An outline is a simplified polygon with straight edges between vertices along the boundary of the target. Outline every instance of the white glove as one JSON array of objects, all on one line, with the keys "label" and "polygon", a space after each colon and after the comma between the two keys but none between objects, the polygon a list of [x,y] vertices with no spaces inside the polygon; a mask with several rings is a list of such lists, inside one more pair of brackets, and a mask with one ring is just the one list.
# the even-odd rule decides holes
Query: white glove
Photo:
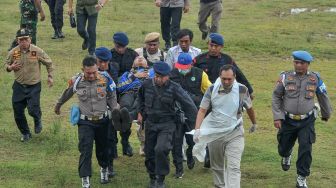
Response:
[{"label": "white glove", "polygon": [[200,133],[200,129],[196,129],[193,136],[193,141],[196,143],[200,142],[199,141]]},{"label": "white glove", "polygon": [[252,125],[249,129],[249,133],[251,133],[255,132],[257,128],[257,124],[252,124]]}]

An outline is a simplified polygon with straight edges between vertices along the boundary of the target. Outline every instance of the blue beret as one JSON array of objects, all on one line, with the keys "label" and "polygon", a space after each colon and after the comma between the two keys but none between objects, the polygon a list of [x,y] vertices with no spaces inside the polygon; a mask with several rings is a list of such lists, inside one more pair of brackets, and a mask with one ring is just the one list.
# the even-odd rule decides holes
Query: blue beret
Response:
[{"label": "blue beret", "polygon": [[166,63],[162,61],[157,61],[159,62],[155,62],[153,66],[154,72],[161,75],[165,76],[169,74],[171,70],[169,65]]},{"label": "blue beret", "polygon": [[129,40],[126,34],[127,33],[121,32],[116,32],[113,36],[113,38],[114,42],[119,44],[123,46],[127,46],[129,42]]},{"label": "blue beret", "polygon": [[95,52],[95,56],[101,60],[104,61],[108,61],[112,59],[112,54],[110,50],[108,48],[104,47],[98,47],[100,48],[96,48]]},{"label": "blue beret", "polygon": [[293,53],[292,51],[292,55],[295,60],[300,60],[310,63],[312,60],[313,62],[313,58],[309,52],[305,51],[294,51]]},{"label": "blue beret", "polygon": [[213,43],[223,46],[224,44],[224,40],[223,36],[218,33],[211,33],[209,36],[209,38],[211,42],[212,43]]}]

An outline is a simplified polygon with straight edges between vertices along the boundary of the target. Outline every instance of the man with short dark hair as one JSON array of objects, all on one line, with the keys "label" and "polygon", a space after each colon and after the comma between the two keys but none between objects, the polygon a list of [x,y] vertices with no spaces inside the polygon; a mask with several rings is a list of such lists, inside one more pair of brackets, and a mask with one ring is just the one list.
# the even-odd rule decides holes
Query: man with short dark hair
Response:
[{"label": "man with short dark hair", "polygon": [[59,115],[60,113],[61,106],[67,101],[76,93],[78,97],[80,114],[78,122],[78,134],[79,142],[78,146],[80,154],[78,171],[79,169],[79,175],[82,180],[82,188],[90,188],[90,181],[89,179],[92,175],[92,169],[91,162],[93,146],[93,142],[95,141],[96,151],[96,157],[101,168],[100,170],[101,174],[100,181],[103,185],[109,182],[108,171],[108,149],[107,145],[109,120],[107,108],[108,106],[111,110],[120,108],[117,102],[115,88],[115,84],[110,76],[105,72],[99,72],[96,63],[96,58],[92,56],[88,56],[83,59],[82,68],[83,73],[78,74],[70,79],[68,83],[68,87],[59,99],[54,109],[55,113]]},{"label": "man with short dark hair", "polygon": [[14,72],[15,80],[12,88],[13,90],[12,102],[15,121],[22,135],[21,141],[23,142],[27,141],[31,138],[31,134],[28,125],[25,114],[25,108],[28,107],[28,112],[34,119],[35,133],[38,134],[42,131],[42,126],[41,117],[42,115],[40,107],[41,79],[41,64],[46,66],[48,74],[48,84],[50,88],[53,84],[53,77],[52,72],[53,70],[52,61],[48,55],[40,48],[32,44],[31,43],[31,33],[26,29],[21,29],[17,31],[16,38],[18,45],[9,52],[6,60],[5,61],[5,67],[7,72]]},{"label": "man with short dark hair", "polygon": [[169,164],[168,155],[172,147],[173,134],[176,129],[176,125],[175,121],[176,117],[174,106],[176,102],[180,103],[183,111],[184,111],[187,118],[187,123],[192,126],[194,125],[197,109],[189,95],[183,90],[179,84],[169,80],[169,75],[170,69],[167,63],[162,62],[158,62],[153,65],[155,75],[153,79],[145,80],[139,90],[138,95],[139,108],[138,121],[140,123],[145,122],[145,157],[146,155],[145,163],[150,179],[149,188],[165,188],[164,177],[169,174]]},{"label": "man with short dark hair", "polygon": [[[195,145],[193,151],[193,155],[196,156],[199,161],[203,161],[204,157],[204,148],[208,145],[210,157],[211,168],[213,172],[214,186],[222,188],[225,187],[236,188],[240,188],[240,180],[241,176],[240,167],[241,158],[244,148],[244,133],[242,117],[243,112],[243,108],[245,108],[252,123],[250,128],[250,132],[254,132],[257,126],[251,99],[249,95],[248,88],[242,84],[238,83],[235,79],[236,75],[235,68],[231,65],[225,65],[220,68],[219,76],[216,80],[214,84],[210,86],[204,95],[197,115],[194,136]],[[205,118],[205,116],[210,107],[211,106],[212,110]]]},{"label": "man with short dark hair", "polygon": [[221,66],[228,64],[232,65],[235,68],[236,72],[236,80],[240,83],[244,84],[248,89],[249,93],[250,93],[252,98],[254,97],[252,95],[253,91],[252,87],[250,84],[247,79],[233,59],[228,55],[224,53],[221,52],[224,46],[224,40],[223,36],[217,33],[213,33],[209,35],[208,48],[208,52],[203,53],[194,58],[193,62],[194,60],[193,66],[200,68],[206,72],[209,76],[210,82],[214,83],[218,77],[219,71]]},{"label": "man with short dark hair", "polygon": [[315,141],[316,135],[314,125],[318,115],[318,108],[314,101],[315,95],[320,106],[321,112],[321,120],[326,122],[330,118],[332,110],[331,103],[327,94],[326,86],[323,81],[319,73],[313,72],[308,70],[310,64],[313,60],[312,56],[308,51],[292,51],[294,69],[294,71],[281,72],[279,79],[273,92],[272,101],[272,108],[274,123],[274,127],[278,129],[277,139],[278,141],[278,154],[282,157],[281,164],[283,170],[285,171],[289,170],[291,163],[291,159],[294,145],[297,139],[299,144],[296,165],[298,175],[296,185],[297,188],[308,188],[307,184],[306,177],[310,175],[310,168],[312,161],[312,145]]},{"label": "man with short dark hair", "polygon": [[166,52],[171,46],[171,39],[173,43],[173,46],[177,45],[177,40],[178,40],[176,36],[178,31],[180,30],[180,24],[182,16],[182,11],[186,14],[189,10],[190,5],[189,0],[155,0],[155,5],[160,8],[160,13],[161,31],[163,38],[165,42],[165,48]]},{"label": "man with short dark hair", "polygon": [[177,34],[178,45],[177,45],[173,47],[168,50],[166,60],[165,62],[170,65],[171,68],[173,68],[175,63],[177,62],[178,56],[182,53],[188,53],[192,58],[192,59],[201,54],[201,49],[200,49],[190,45],[192,45],[193,37],[193,33],[191,30],[187,29],[181,29]]}]

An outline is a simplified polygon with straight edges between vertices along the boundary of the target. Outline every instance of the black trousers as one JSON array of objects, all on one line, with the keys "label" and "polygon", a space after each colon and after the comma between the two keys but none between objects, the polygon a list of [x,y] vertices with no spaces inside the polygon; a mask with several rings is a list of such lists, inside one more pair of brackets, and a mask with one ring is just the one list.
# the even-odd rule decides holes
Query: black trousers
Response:
[{"label": "black trousers", "polygon": [[65,0],[47,0],[50,12],[51,19],[51,23],[55,31],[57,29],[62,29],[63,25],[63,7],[65,3]]},{"label": "black trousers", "polygon": [[291,119],[287,117],[285,119],[282,123],[282,125],[278,132],[277,136],[278,144],[278,149],[279,155],[283,157],[287,157],[291,155],[293,147],[295,143],[296,139],[298,139],[299,146],[298,151],[298,156],[296,164],[297,170],[297,174],[305,177],[310,175],[310,168],[312,161],[312,144],[315,143],[315,139],[316,137],[314,125],[315,119],[314,115],[310,115],[309,117],[303,120],[296,121]]},{"label": "black trousers", "polygon": [[[90,55],[93,55],[94,52],[96,47],[96,28],[98,16],[98,13],[91,15],[88,14],[86,10],[85,9],[83,14],[76,14],[77,20],[77,31],[80,36],[85,40],[88,40],[89,42],[89,46],[88,51]],[[87,27],[86,29],[86,25],[87,23]]]},{"label": "black trousers", "polygon": [[[119,98],[120,109],[121,108],[126,108],[129,112],[131,119],[132,120],[137,119],[136,106],[136,101],[137,93],[135,92],[127,92],[129,93],[122,94]],[[121,131],[120,130],[119,134],[121,138],[121,142],[123,146],[125,146],[129,144],[129,138],[131,134],[131,129],[127,129],[129,130]],[[115,133],[112,135],[114,135],[115,143],[116,145],[118,143],[117,132],[117,131],[114,130]]]},{"label": "black trousers", "polygon": [[108,150],[107,148],[108,156],[108,166],[113,167],[113,159],[116,154],[116,144],[117,140],[115,139],[116,137],[115,133],[116,133],[115,129],[114,128],[111,120],[109,120],[108,127],[108,133],[107,144]]},{"label": "black trousers", "polygon": [[173,147],[172,154],[173,158],[173,162],[176,168],[176,170],[182,170],[183,168],[183,155],[182,151],[183,145],[183,137],[187,138],[186,139],[186,142],[188,146],[187,150],[186,151],[186,155],[189,161],[190,160],[193,158],[192,153],[193,147],[195,144],[193,140],[193,136],[189,134],[185,134],[185,132],[183,126],[177,126],[175,133],[174,131]]},{"label": "black trousers", "polygon": [[98,163],[101,167],[105,168],[109,165],[108,152],[108,125],[109,119],[105,118],[98,121],[93,121],[79,120],[78,125],[78,136],[79,142],[78,146],[80,154],[78,172],[79,170],[79,176],[81,177],[92,176],[92,160],[91,162],[93,147],[93,142],[95,141],[96,156]]},{"label": "black trousers", "polygon": [[165,42],[170,44],[170,43],[171,38],[173,42],[177,42],[177,34],[180,29],[180,24],[182,16],[182,7],[161,7],[160,10],[160,16],[161,28],[162,36]]},{"label": "black trousers", "polygon": [[172,154],[173,158],[173,162],[176,168],[176,171],[183,170],[183,156],[182,149],[184,133],[183,127],[180,125],[179,124],[176,128],[176,130],[174,133],[173,145]]},{"label": "black trousers", "polygon": [[33,117],[35,125],[41,121],[41,115],[42,115],[40,107],[40,102],[41,84],[40,82],[36,84],[32,85],[23,85],[15,81],[12,87],[13,91],[12,99],[12,103],[14,114],[15,121],[19,130],[20,130],[21,134],[30,134],[30,132],[29,128],[25,114],[25,109],[27,106],[29,115]]},{"label": "black trousers", "polygon": [[147,121],[145,123],[145,149],[144,147],[145,153],[145,165],[150,176],[156,175],[165,176],[169,174],[169,156],[168,158],[169,153],[172,149],[172,142],[173,136],[176,126],[174,120],[169,121],[162,123],[154,123]]}]

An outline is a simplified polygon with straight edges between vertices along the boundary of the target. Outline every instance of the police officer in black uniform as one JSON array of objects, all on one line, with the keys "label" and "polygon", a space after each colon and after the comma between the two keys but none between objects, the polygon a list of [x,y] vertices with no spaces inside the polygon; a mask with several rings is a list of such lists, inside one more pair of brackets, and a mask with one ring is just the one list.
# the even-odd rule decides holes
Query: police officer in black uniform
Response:
[{"label": "police officer in black uniform", "polygon": [[[119,67],[118,77],[119,76],[120,77],[124,72],[129,71],[131,70],[133,63],[135,59],[138,55],[133,49],[127,47],[127,46],[129,42],[128,38],[126,34],[122,32],[118,32],[113,35],[114,44],[114,48],[110,50],[112,53],[112,57],[111,62],[117,63]],[[128,130],[120,132],[122,146],[123,148],[123,155],[129,156],[129,157],[133,156],[133,150],[129,142],[129,137],[131,134],[131,129],[128,129]],[[115,151],[115,156],[113,157],[117,158],[118,157],[117,152],[117,148]],[[118,143],[117,134],[115,133],[116,144]]]},{"label": "police officer in black uniform", "polygon": [[[117,64],[115,63],[110,62],[112,55],[111,51],[108,48],[104,47],[100,47],[95,49],[95,54],[97,62],[98,70],[107,72],[112,78],[114,82],[116,82],[118,74],[118,68],[114,66]],[[116,132],[113,125],[111,120],[109,121],[108,132],[108,142],[107,140],[108,153],[109,157],[108,158],[109,163],[108,166],[108,173],[109,177],[114,177],[116,174],[113,167],[113,160],[115,155],[116,149],[116,139],[115,141],[116,136]],[[109,111],[111,111],[110,108]]]},{"label": "police officer in black uniform", "polygon": [[[192,57],[187,53],[182,53],[178,56],[178,60],[175,64],[175,68],[171,71],[170,75],[170,79],[175,82],[180,84],[184,90],[186,90],[188,94],[192,99],[195,105],[199,107],[204,94],[208,87],[210,87],[211,83],[209,80],[207,74],[203,70],[196,67],[192,67],[191,62],[192,64]],[[193,146],[195,145],[193,140],[193,136],[189,134],[185,134],[186,131],[184,125],[179,125],[176,130],[175,135],[173,152],[173,161],[176,168],[176,172],[175,177],[178,178],[182,178],[183,174],[183,155],[182,153],[183,137],[185,137],[188,147],[186,151],[187,161],[187,165],[189,169],[193,169],[195,162],[192,155]]]},{"label": "police officer in black uniform", "polygon": [[163,62],[156,62],[153,67],[155,72],[155,75],[153,79],[149,79],[145,81],[139,90],[138,95],[139,108],[138,121],[139,122],[145,121],[145,164],[150,177],[150,182],[149,187],[165,187],[164,181],[165,177],[169,172],[169,164],[168,155],[172,147],[172,141],[174,132],[176,129],[176,125],[175,121],[176,115],[174,108],[174,103],[178,101],[181,105],[187,119],[187,123],[192,126],[194,125],[197,112],[197,109],[194,103],[188,94],[182,88],[179,84],[169,80],[169,75],[170,69],[169,65]]},{"label": "police officer in black uniform", "polygon": [[245,85],[248,89],[251,96],[252,97],[253,90],[252,87],[245,76],[234,61],[230,56],[221,52],[222,47],[223,49],[224,43],[224,39],[220,34],[216,33],[213,33],[209,35],[208,47],[208,52],[203,53],[197,56],[193,61],[194,61],[193,66],[200,68],[206,72],[209,76],[210,82],[214,83],[218,77],[220,68],[225,64],[229,64],[233,65],[236,70],[236,80],[240,83]]}]

